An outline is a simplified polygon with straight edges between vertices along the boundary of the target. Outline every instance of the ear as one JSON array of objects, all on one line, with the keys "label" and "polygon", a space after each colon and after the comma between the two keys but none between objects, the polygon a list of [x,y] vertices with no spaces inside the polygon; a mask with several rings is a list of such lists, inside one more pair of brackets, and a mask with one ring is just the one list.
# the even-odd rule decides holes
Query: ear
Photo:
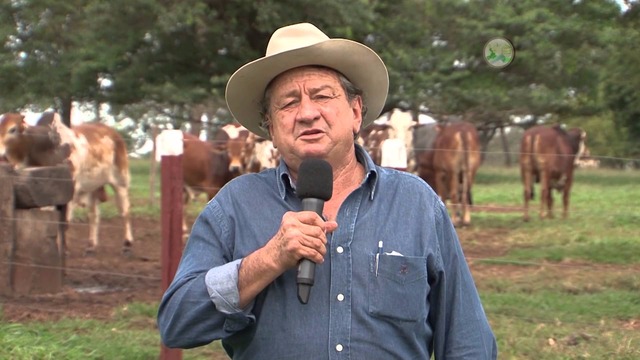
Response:
[{"label": "ear", "polygon": [[351,105],[352,112],[354,121],[353,124],[353,132],[354,134],[358,134],[360,132],[362,124],[363,119],[362,118],[362,109],[363,105],[361,96],[357,96],[356,98],[352,100]]},{"label": "ear", "polygon": [[273,124],[271,120],[269,120],[268,123],[267,131],[271,140],[274,149],[277,149],[277,140],[275,136],[274,137]]}]

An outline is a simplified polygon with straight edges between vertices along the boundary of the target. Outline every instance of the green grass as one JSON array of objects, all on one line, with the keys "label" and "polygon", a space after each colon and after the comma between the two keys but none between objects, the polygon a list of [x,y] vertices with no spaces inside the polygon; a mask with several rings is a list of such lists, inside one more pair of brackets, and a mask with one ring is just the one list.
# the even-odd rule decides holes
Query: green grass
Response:
[{"label": "green grass", "polygon": [[[572,192],[569,219],[558,218],[546,220],[538,219],[539,199],[532,201],[530,212],[532,217],[529,222],[522,222],[522,187],[517,166],[509,169],[485,166],[480,168],[473,192],[475,205],[507,209],[507,211],[474,211],[469,237],[463,244],[466,252],[490,246],[498,249],[493,255],[473,258],[472,270],[488,316],[498,340],[501,359],[640,359],[640,209],[640,173],[601,169],[577,171]],[[0,323],[0,359],[157,359],[159,354],[159,337],[154,323],[158,303],[148,304],[133,303],[115,310],[112,319],[104,322],[81,319],[67,319],[56,322]],[[156,178],[155,204],[149,200],[149,160],[131,160],[133,178],[131,191],[134,216],[158,216],[160,179]],[[183,359],[224,359],[219,341],[205,347],[183,351]],[[101,205],[104,216],[116,216],[111,201]],[[559,194],[554,192],[556,215],[561,215]],[[189,214],[197,214],[202,203],[188,206]]]},{"label": "green grass", "polygon": [[[538,219],[540,187],[536,186],[536,197],[530,208],[531,222],[523,223],[521,211],[502,213],[486,212],[474,213],[473,222],[477,229],[490,231],[496,229],[506,233],[499,244],[509,249],[501,256],[477,259],[479,269],[485,266],[504,269],[501,277],[481,277],[477,283],[486,310],[498,339],[501,359],[640,359],[640,221],[640,173],[600,169],[576,171],[571,197],[569,219],[559,219],[561,206],[560,193],[554,192],[556,219]],[[474,200],[477,205],[512,207],[522,207],[522,186],[517,168],[508,169],[484,167],[480,169],[474,188]]]},{"label": "green grass", "polygon": [[[27,359],[110,359],[135,360],[158,359],[160,347],[159,337],[155,328],[155,315],[157,311],[157,303],[151,304],[134,303],[117,310],[113,320],[108,322],[80,319],[66,319],[56,322],[46,322],[12,323],[0,322],[0,359],[12,359],[16,360]],[[183,351],[183,359],[210,359],[222,351],[218,342],[207,347]]]}]

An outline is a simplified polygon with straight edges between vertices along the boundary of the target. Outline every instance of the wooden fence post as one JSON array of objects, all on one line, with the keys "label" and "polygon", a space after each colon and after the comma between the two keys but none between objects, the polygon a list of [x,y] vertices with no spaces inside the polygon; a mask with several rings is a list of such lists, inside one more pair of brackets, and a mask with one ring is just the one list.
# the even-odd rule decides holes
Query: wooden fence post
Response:
[{"label": "wooden fence post", "polygon": [[[156,154],[161,160],[161,193],[162,239],[161,261],[162,271],[162,290],[166,290],[170,284],[178,267],[182,252],[183,242],[182,231],[183,207],[183,200],[182,133],[177,130],[166,130],[158,136],[158,146]],[[182,351],[178,349],[171,349],[161,344],[160,360],[182,360]]]},{"label": "wooden fence post", "polygon": [[0,295],[8,295],[12,293],[11,283],[12,251],[14,235],[14,192],[13,188],[14,176],[9,171],[13,168],[8,164],[4,164],[0,163]]}]

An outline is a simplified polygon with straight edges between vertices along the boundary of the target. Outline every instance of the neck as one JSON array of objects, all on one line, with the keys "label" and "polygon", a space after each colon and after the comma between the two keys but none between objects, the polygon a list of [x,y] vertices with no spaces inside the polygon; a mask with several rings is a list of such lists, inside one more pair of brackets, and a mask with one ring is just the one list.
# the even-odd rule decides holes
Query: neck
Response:
[{"label": "neck", "polygon": [[342,203],[350,193],[359,187],[365,176],[365,166],[359,163],[354,155],[349,161],[342,166],[334,169],[333,174],[333,191],[331,199],[325,203],[324,214],[329,219],[335,219],[338,211]]}]

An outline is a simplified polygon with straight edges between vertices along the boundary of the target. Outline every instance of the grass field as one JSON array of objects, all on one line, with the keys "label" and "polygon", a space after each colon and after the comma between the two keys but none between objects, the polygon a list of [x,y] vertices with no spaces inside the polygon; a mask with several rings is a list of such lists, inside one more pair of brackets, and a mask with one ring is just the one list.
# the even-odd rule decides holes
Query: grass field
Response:
[{"label": "grass field", "polygon": [[[488,316],[498,340],[499,359],[640,359],[640,173],[598,169],[577,171],[571,199],[570,219],[539,220],[537,216],[539,205],[538,199],[533,201],[531,210],[532,220],[526,223],[522,221],[522,189],[517,168],[481,167],[473,192],[475,204],[478,208],[473,214],[471,227],[458,230]],[[156,303],[133,303],[115,310],[109,322],[86,319],[67,319],[55,322],[37,322],[15,323],[0,320],[0,359],[157,359],[159,338],[155,324]],[[149,162],[138,160],[132,163],[134,216],[157,216],[159,209],[157,205],[149,205]],[[183,351],[183,359],[225,359],[218,342],[203,348]],[[116,214],[107,202],[102,212],[108,216]],[[189,206],[189,212],[195,215],[202,204]],[[556,214],[560,215],[560,199],[555,193]]]}]

